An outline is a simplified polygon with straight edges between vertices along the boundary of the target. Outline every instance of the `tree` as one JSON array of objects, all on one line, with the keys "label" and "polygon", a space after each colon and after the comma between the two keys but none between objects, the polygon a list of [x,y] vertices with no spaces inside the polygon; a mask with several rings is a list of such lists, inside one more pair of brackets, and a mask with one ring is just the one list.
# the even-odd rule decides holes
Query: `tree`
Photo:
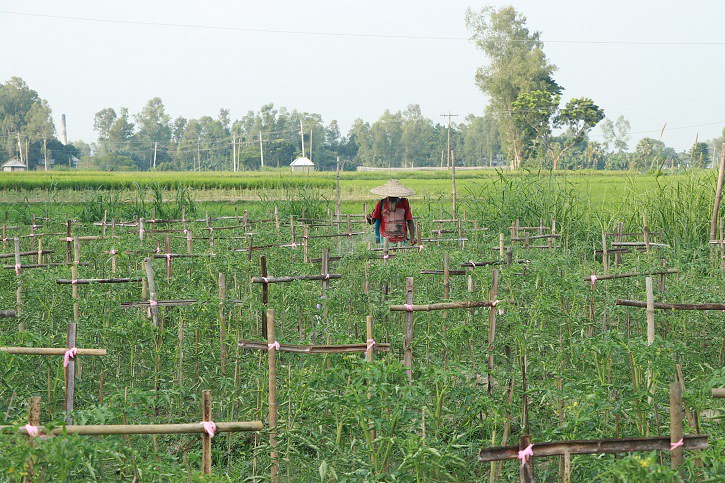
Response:
[{"label": "tree", "polygon": [[[530,148],[539,147],[551,156],[553,170],[557,169],[560,159],[575,145],[584,141],[588,132],[604,118],[604,112],[588,98],[571,99],[563,108],[559,109],[560,96],[547,91],[532,91],[522,93],[512,105],[512,109],[514,121],[520,132],[522,139],[531,140]],[[552,128],[564,129],[563,135],[557,137],[555,143],[552,137]]]},{"label": "tree", "polygon": [[539,40],[539,32],[530,32],[526,26],[526,18],[520,14],[512,7],[499,8],[485,7],[479,12],[474,12],[469,8],[466,13],[466,24],[477,46],[490,60],[489,66],[477,69],[476,82],[480,89],[490,97],[492,113],[500,126],[503,145],[511,157],[511,167],[516,168],[522,164],[526,142],[526,131],[522,132],[514,121],[512,110],[512,105],[520,94],[537,90],[554,94],[560,94],[561,88],[553,79],[552,74],[556,70],[555,66],[549,63],[543,51],[543,43]]},{"label": "tree", "polygon": [[[42,100],[32,104],[25,117],[26,121],[25,132],[25,136],[29,139],[31,143],[38,145],[39,149],[42,142],[42,157],[44,170],[48,171],[48,161],[49,159],[47,145],[48,141],[54,137],[55,129],[52,119],[52,112],[46,100]],[[30,162],[27,166],[30,167]]]},{"label": "tree", "polygon": [[690,166],[693,167],[703,168],[709,166],[710,162],[710,158],[709,147],[706,142],[696,142],[693,146],[690,151]]},{"label": "tree", "polygon": [[604,120],[604,122],[601,127],[603,136],[605,140],[605,149],[609,150],[610,148],[616,152],[621,153],[627,150],[630,137],[630,129],[631,129],[629,121],[620,115],[614,123],[609,119]]},{"label": "tree", "polygon": [[419,105],[409,105],[403,113],[403,118],[401,135],[402,149],[402,167],[411,167],[424,165],[430,156],[431,144],[431,140],[433,129],[431,121],[423,116]]},{"label": "tree", "polygon": [[559,159],[570,149],[577,143],[584,141],[589,131],[604,118],[604,111],[596,105],[588,98],[577,98],[569,101],[564,107],[555,117],[553,121],[554,127],[565,129],[562,145],[562,149],[557,153],[551,152],[554,157],[553,162],[553,169],[556,170]]},{"label": "tree", "polygon": [[654,166],[660,166],[666,159],[664,155],[665,145],[662,141],[647,137],[644,137],[638,143],[634,155],[634,167],[637,169],[644,170],[648,168],[652,170]]},{"label": "tree", "polygon": [[98,142],[104,152],[106,152],[111,130],[112,127],[117,118],[116,111],[112,108],[105,108],[95,114],[94,119],[94,129],[98,134]]}]

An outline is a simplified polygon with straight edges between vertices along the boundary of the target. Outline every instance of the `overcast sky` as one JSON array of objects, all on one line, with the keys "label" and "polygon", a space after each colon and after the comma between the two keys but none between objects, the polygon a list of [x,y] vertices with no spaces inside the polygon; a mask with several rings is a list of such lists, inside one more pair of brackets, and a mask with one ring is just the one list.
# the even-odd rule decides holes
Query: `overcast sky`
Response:
[{"label": "overcast sky", "polygon": [[[464,19],[466,8],[512,5],[527,18],[529,29],[541,31],[547,57],[559,68],[554,77],[565,89],[562,99],[585,96],[593,99],[613,121],[622,114],[632,126],[631,150],[642,136],[660,138],[668,145],[679,150],[689,149],[698,135],[701,141],[719,136],[725,124],[723,68],[725,2],[717,0],[606,0],[521,0],[512,2],[441,0],[368,0],[362,3],[333,0],[200,1],[168,0],[110,2],[93,0],[0,0],[0,83],[18,75],[51,104],[58,131],[62,112],[67,116],[69,140],[95,141],[93,114],[106,107],[128,107],[131,113],[139,112],[150,98],[161,97],[171,117],[197,118],[204,115],[216,116],[220,108],[230,108],[232,120],[267,104],[321,114],[326,123],[336,118],[345,134],[356,117],[372,123],[386,110],[403,110],[409,104],[420,104],[424,115],[436,122],[445,122],[440,115],[451,110],[461,120],[468,114],[481,115],[489,100],[474,85],[475,71],[488,60],[469,41]],[[591,138],[602,140],[597,128]]]}]

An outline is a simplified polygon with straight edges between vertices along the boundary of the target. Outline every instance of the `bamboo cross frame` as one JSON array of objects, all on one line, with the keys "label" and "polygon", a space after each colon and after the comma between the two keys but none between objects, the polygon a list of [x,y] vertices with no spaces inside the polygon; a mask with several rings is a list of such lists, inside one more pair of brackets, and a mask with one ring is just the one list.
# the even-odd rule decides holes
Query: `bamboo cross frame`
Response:
[{"label": "bamboo cross frame", "polygon": [[[408,379],[412,382],[412,340],[413,334],[414,312],[428,311],[438,311],[454,309],[472,309],[478,307],[487,307],[492,310],[502,302],[511,302],[509,301],[492,300],[486,301],[460,301],[425,304],[413,304],[414,286],[414,281],[413,277],[406,277],[405,291],[406,303],[402,305],[391,305],[388,307],[390,312],[405,312],[404,356],[404,363],[407,368]],[[497,293],[498,274],[494,272],[493,276],[496,289],[491,291],[490,296],[495,297]],[[491,315],[492,319],[495,328],[495,315]],[[494,335],[490,335],[491,342]]]},{"label": "bamboo cross frame", "polygon": [[[264,429],[263,421],[213,422],[211,411],[212,406],[211,391],[205,390],[202,394],[202,421],[197,423],[120,425],[64,425],[48,430],[39,424],[40,416],[40,397],[30,397],[29,410],[29,425],[36,427],[38,435],[60,436],[76,434],[81,435],[119,435],[142,434],[150,435],[173,434],[202,434],[202,474],[211,474],[212,466],[211,442],[212,438],[205,423],[213,423],[213,429],[212,433],[252,431],[260,431]],[[14,433],[24,434],[31,438],[26,427],[6,426],[0,426],[0,434]]]},{"label": "bamboo cross frame", "polygon": [[[564,455],[567,460],[570,455],[581,454],[594,454],[636,452],[646,452],[658,450],[668,451],[672,442],[670,436],[656,436],[658,437],[575,440],[552,442],[534,443],[532,449],[535,457],[529,457],[526,463],[522,468],[522,482],[534,482],[532,470],[534,458]],[[518,459],[518,453],[529,445],[525,445],[485,448],[479,451],[478,462],[485,462]],[[709,435],[683,435],[683,445],[679,448],[686,450],[707,449]],[[528,469],[528,475],[525,480],[523,476],[524,469]]]},{"label": "bamboo cross frame", "polygon": [[277,352],[303,353],[310,354],[355,353],[364,352],[368,361],[372,361],[373,353],[379,351],[388,351],[391,344],[383,343],[377,343],[373,341],[372,317],[368,316],[366,320],[366,332],[368,339],[367,343],[361,344],[326,345],[303,345],[283,344],[278,342],[275,337],[274,309],[268,309],[265,314],[267,342],[249,341],[242,340],[238,341],[238,348],[267,351],[268,355],[269,386],[268,395],[270,442],[270,458],[272,459],[271,478],[273,482],[279,482],[279,465],[277,449],[277,422],[278,418],[276,374],[277,370],[276,357]]},{"label": "bamboo cross frame", "polygon": [[520,482],[534,482],[534,457],[563,456],[563,463],[560,467],[559,481],[570,483],[571,462],[570,454],[591,454],[637,452],[660,450],[669,450],[671,454],[671,464],[673,469],[679,469],[682,477],[682,466],[684,462],[684,450],[707,449],[709,435],[683,435],[682,389],[680,382],[672,382],[669,387],[670,413],[670,435],[662,437],[630,438],[587,440],[579,440],[531,444],[530,437],[526,434],[521,436],[518,447],[514,446],[480,449],[478,461],[483,462],[516,459],[521,459]]},{"label": "bamboo cross frame", "polygon": [[[68,323],[67,348],[48,348],[26,347],[0,347],[0,352],[4,352],[9,354],[28,355],[65,356],[68,358],[65,370],[66,381],[65,396],[66,421],[69,425],[71,421],[71,414],[74,408],[75,378],[75,357],[80,356],[106,356],[106,349],[97,349],[75,348],[75,341],[76,323]],[[74,350],[75,355],[68,357],[69,350]]]}]

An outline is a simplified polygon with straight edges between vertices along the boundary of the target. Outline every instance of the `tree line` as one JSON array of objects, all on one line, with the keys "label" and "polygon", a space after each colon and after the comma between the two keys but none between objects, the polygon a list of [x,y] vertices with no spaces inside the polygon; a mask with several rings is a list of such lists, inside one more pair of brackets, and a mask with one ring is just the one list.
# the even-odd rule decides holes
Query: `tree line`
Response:
[{"label": "tree line", "polygon": [[[696,141],[688,151],[678,152],[656,138],[642,137],[631,150],[631,127],[622,115],[612,121],[591,98],[583,97],[562,101],[563,87],[553,78],[557,68],[547,60],[539,33],[528,30],[525,17],[511,7],[486,7],[479,11],[467,10],[465,22],[475,44],[489,61],[475,73],[475,83],[490,99],[490,104],[456,122],[444,117],[435,121],[424,116],[419,105],[413,104],[398,112],[387,110],[373,123],[357,118],[345,135],[335,120],[325,123],[321,115],[264,104],[257,112],[249,111],[238,120],[231,120],[229,109],[221,108],[216,116],[203,116],[197,119],[170,118],[162,100],[155,96],[137,113],[131,114],[127,108],[105,108],[94,114],[95,141],[77,141],[65,145],[56,139],[50,106],[20,78],[14,77],[0,87],[0,127],[6,146],[0,154],[0,163],[15,156],[36,170],[46,168],[49,157],[63,167],[75,158],[79,169],[116,170],[238,171],[287,166],[302,154],[312,159],[318,170],[334,170],[339,159],[346,170],[357,166],[394,167],[493,166],[516,168],[572,169],[655,170],[685,166],[706,167],[720,154],[723,137],[704,142]],[[601,127],[602,141],[591,140],[589,134],[596,125]]]}]

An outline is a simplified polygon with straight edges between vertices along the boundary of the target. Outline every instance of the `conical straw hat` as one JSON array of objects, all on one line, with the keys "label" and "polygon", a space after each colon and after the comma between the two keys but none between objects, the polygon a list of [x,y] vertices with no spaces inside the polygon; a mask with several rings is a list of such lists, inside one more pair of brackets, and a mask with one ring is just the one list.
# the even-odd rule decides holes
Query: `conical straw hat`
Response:
[{"label": "conical straw hat", "polygon": [[381,186],[371,189],[371,193],[381,196],[386,197],[405,197],[410,196],[414,194],[414,190],[411,189],[404,186],[396,179],[392,179],[385,184]]}]

